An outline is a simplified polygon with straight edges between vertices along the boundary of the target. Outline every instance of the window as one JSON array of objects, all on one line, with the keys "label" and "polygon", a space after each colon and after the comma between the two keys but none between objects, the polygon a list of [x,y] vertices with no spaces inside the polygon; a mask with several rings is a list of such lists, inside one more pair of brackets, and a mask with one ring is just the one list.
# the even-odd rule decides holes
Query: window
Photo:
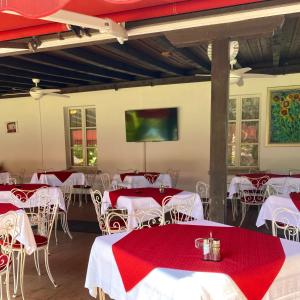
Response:
[{"label": "window", "polygon": [[93,107],[72,107],[67,109],[68,129],[67,131],[69,143],[67,149],[68,153],[67,154],[69,165],[74,166],[96,166],[97,162],[97,145],[96,122],[96,109]]},{"label": "window", "polygon": [[237,96],[235,97],[230,97],[229,101],[228,132],[228,154],[227,161],[229,167],[258,167],[259,159],[258,155],[259,145],[259,97],[255,96]]}]

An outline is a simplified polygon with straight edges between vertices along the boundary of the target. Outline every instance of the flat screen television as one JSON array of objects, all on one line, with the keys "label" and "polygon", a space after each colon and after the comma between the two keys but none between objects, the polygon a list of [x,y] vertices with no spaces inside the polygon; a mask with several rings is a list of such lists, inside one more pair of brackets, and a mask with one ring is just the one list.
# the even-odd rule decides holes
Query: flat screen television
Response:
[{"label": "flat screen television", "polygon": [[177,108],[161,108],[157,109],[131,110],[125,111],[126,133],[126,142],[148,142],[169,141],[173,141],[178,140],[178,117]]}]

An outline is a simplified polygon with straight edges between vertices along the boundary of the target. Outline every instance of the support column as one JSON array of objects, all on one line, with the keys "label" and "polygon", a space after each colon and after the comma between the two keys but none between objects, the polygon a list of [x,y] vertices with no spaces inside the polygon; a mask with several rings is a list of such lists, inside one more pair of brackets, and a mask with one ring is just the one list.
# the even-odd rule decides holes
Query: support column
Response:
[{"label": "support column", "polygon": [[213,40],[212,47],[212,64],[211,95],[211,123],[210,146],[210,191],[211,203],[209,216],[212,221],[224,223],[225,221],[225,205],[227,189],[227,137],[228,115],[229,87],[229,74],[230,70],[229,59],[229,39]]}]

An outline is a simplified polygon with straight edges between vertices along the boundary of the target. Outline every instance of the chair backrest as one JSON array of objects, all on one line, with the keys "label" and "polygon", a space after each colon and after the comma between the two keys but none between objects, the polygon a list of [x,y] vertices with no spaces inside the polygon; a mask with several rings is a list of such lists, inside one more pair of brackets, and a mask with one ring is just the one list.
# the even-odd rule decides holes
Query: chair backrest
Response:
[{"label": "chair backrest", "polygon": [[60,187],[61,191],[62,191],[65,204],[66,208],[66,211],[68,211],[71,201],[73,192],[73,186],[69,185],[64,185]]},{"label": "chair backrest", "polygon": [[196,193],[198,193],[202,202],[206,203],[209,202],[209,184],[206,183],[201,181],[197,181],[196,186]]},{"label": "chair backrest", "polygon": [[94,190],[90,189],[90,193],[92,201],[94,205],[95,210],[100,231],[104,232],[108,231],[106,229],[105,218],[105,214],[103,214],[101,213],[102,205],[102,201],[103,199],[101,191],[97,190]]},{"label": "chair backrest", "polygon": [[295,241],[299,242],[300,226],[300,212],[295,212],[286,208],[279,208],[274,211],[272,218],[272,232],[273,236],[280,236],[280,233],[284,234],[283,235],[286,239]]},{"label": "chair backrest", "polygon": [[172,187],[176,187],[178,182],[179,176],[179,170],[175,170],[175,169],[170,168],[165,172],[170,175],[172,182]]},{"label": "chair backrest", "polygon": [[137,225],[134,229],[150,228],[151,227],[164,225],[163,209],[159,206],[152,206],[154,207],[149,206],[149,207],[141,209],[136,210],[133,214],[132,217],[134,217],[137,223]]},{"label": "chair backrest", "polygon": [[111,234],[120,232],[127,231],[129,230],[128,215],[127,210],[123,212],[122,210],[112,209],[105,216],[104,214],[105,229],[107,234]]},{"label": "chair backrest", "polygon": [[5,214],[0,215],[0,237],[2,244],[6,246],[5,247],[1,247],[0,254],[0,273],[3,273],[4,271],[8,271],[13,251],[13,244],[14,246],[16,236],[19,234],[19,230],[17,221],[18,219],[17,213],[12,211]]},{"label": "chair backrest", "polygon": [[176,196],[167,196],[163,199],[162,206],[162,211],[164,220],[163,221],[164,224],[170,224],[190,221],[193,219],[192,217],[195,206],[195,196],[196,195],[192,194],[184,197],[180,196],[181,197]]},{"label": "chair backrest", "polygon": [[279,195],[284,193],[285,189],[284,184],[270,184],[268,183],[266,187],[267,197],[271,196],[272,195]]},{"label": "chair backrest", "polygon": [[103,191],[108,190],[110,190],[111,186],[111,184],[110,175],[107,173],[103,173],[99,175],[103,190]]}]

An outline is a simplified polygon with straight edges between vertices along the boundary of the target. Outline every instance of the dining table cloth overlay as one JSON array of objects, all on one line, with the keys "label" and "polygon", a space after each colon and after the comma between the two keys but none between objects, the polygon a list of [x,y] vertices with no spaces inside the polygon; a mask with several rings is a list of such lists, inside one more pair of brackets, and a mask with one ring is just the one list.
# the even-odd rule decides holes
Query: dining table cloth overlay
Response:
[{"label": "dining table cloth overlay", "polygon": [[290,197],[294,204],[296,208],[297,206],[298,211],[300,211],[300,193],[298,192],[292,192],[291,194],[290,192]]},{"label": "dining table cloth overlay", "polygon": [[[292,211],[296,213],[299,213],[299,208],[296,206],[300,204],[299,203],[298,199],[292,200],[291,195],[270,195],[265,201],[262,205],[257,218],[256,225],[258,227],[265,225],[265,221],[267,220],[272,221],[274,213],[277,209],[284,208],[285,208]],[[284,222],[289,219],[290,225],[292,225],[298,227],[299,225],[296,218],[290,218],[288,213],[283,212],[276,216],[276,222]]]},{"label": "dining table cloth overlay", "polygon": [[84,174],[80,172],[70,171],[51,171],[47,172],[39,173],[34,173],[31,179],[30,183],[37,184],[37,183],[42,184],[47,184],[51,186],[60,186],[67,185],[71,186],[78,185],[84,185],[85,183],[85,178]]},{"label": "dining table cloth overlay", "polygon": [[10,173],[6,171],[0,171],[0,184],[4,184],[3,183],[5,184],[9,182],[10,177]]},{"label": "dining table cloth overlay", "polygon": [[[97,297],[97,287],[101,288],[111,299],[120,300],[148,300],[157,299],[180,300],[184,299],[195,300],[203,299],[250,300],[269,300],[282,299],[289,300],[298,299],[300,292],[300,270],[299,266],[300,254],[300,243],[287,240],[240,228],[232,227],[226,225],[204,220],[178,224],[113,234],[96,238],[91,250],[86,277],[85,286],[93,297]],[[200,237],[209,237],[211,231],[214,238],[220,238],[222,258],[221,262],[202,261],[201,249],[195,249],[194,240]]]},{"label": "dining table cloth overlay", "polygon": [[[40,197],[47,196],[50,204],[58,202],[59,208],[65,211],[66,210],[64,198],[61,189],[58,187],[54,187],[43,184],[19,184],[15,185],[0,185],[0,203],[11,203],[15,205],[20,208],[26,208],[38,206],[40,202],[39,199]],[[24,190],[24,193],[19,192],[13,191],[15,189]],[[26,194],[26,191],[28,191],[27,196],[28,200],[24,199],[24,194]]]},{"label": "dining table cloth overlay", "polygon": [[34,236],[29,219],[25,211],[14,205],[10,203],[0,203],[0,214],[4,214],[9,212],[11,211],[16,212],[17,216],[17,235],[15,236],[16,240],[23,244],[25,249],[26,253],[30,255],[31,254],[36,250],[36,242]]},{"label": "dining table cloth overlay", "polygon": [[[158,188],[138,188],[136,189],[121,189],[113,191],[105,191],[103,195],[103,201],[101,207],[101,213],[104,214],[110,206],[120,209],[127,209],[128,215],[128,224],[130,228],[134,228],[138,225],[138,221],[134,215],[138,211],[148,209],[160,209],[162,204],[162,200],[167,196],[174,196],[168,201],[167,206],[175,205],[184,203],[186,200],[188,205],[191,201],[192,198],[194,205],[191,211],[191,217],[195,219],[200,220],[204,219],[203,212],[203,208],[201,200],[199,194],[187,191],[183,191],[178,189],[169,188],[165,188],[163,193],[160,193]],[[146,215],[145,221],[147,221],[147,217]]]},{"label": "dining table cloth overlay", "polygon": [[118,199],[120,196],[139,197],[149,197],[153,198],[161,207],[164,198],[168,196],[173,196],[181,192],[182,192],[182,190],[173,188],[165,188],[163,193],[160,192],[158,188],[140,188],[136,189],[119,189],[114,191],[110,191],[109,193],[109,197],[111,202],[111,206],[116,209],[116,204]]},{"label": "dining table cloth overlay", "polygon": [[253,182],[257,182],[258,178],[265,177],[267,178],[267,180],[263,180],[263,184],[267,184],[265,185],[271,184],[278,185],[282,186],[282,191],[280,192],[284,194],[288,192],[288,187],[292,185],[296,186],[300,186],[300,176],[299,174],[295,174],[290,176],[286,175],[267,173],[257,173],[253,174],[249,173],[251,174],[239,174],[233,177],[228,188],[228,198],[231,199],[239,192],[239,185],[242,184],[251,184],[255,187],[256,186],[251,183]]},{"label": "dining table cloth overlay", "polygon": [[[280,270],[285,260],[285,255],[281,244],[279,238],[236,227],[223,227],[201,226],[181,225],[173,224],[149,229],[133,231],[112,246],[112,250],[126,291],[130,290],[155,268],[167,268],[200,272],[210,272],[227,274],[237,284],[248,300],[261,299],[268,289]],[[200,259],[201,252],[193,246],[196,238],[201,237],[209,237],[211,232],[214,238],[220,239],[222,247],[222,262],[214,263]],[[253,282],[259,282],[254,289]]]},{"label": "dining table cloth overlay", "polygon": [[127,173],[116,174],[113,176],[112,181],[112,186],[115,186],[129,188],[135,188],[154,187],[158,187],[162,185],[166,186],[167,187],[172,187],[172,182],[170,174],[155,172],[125,172]]}]

